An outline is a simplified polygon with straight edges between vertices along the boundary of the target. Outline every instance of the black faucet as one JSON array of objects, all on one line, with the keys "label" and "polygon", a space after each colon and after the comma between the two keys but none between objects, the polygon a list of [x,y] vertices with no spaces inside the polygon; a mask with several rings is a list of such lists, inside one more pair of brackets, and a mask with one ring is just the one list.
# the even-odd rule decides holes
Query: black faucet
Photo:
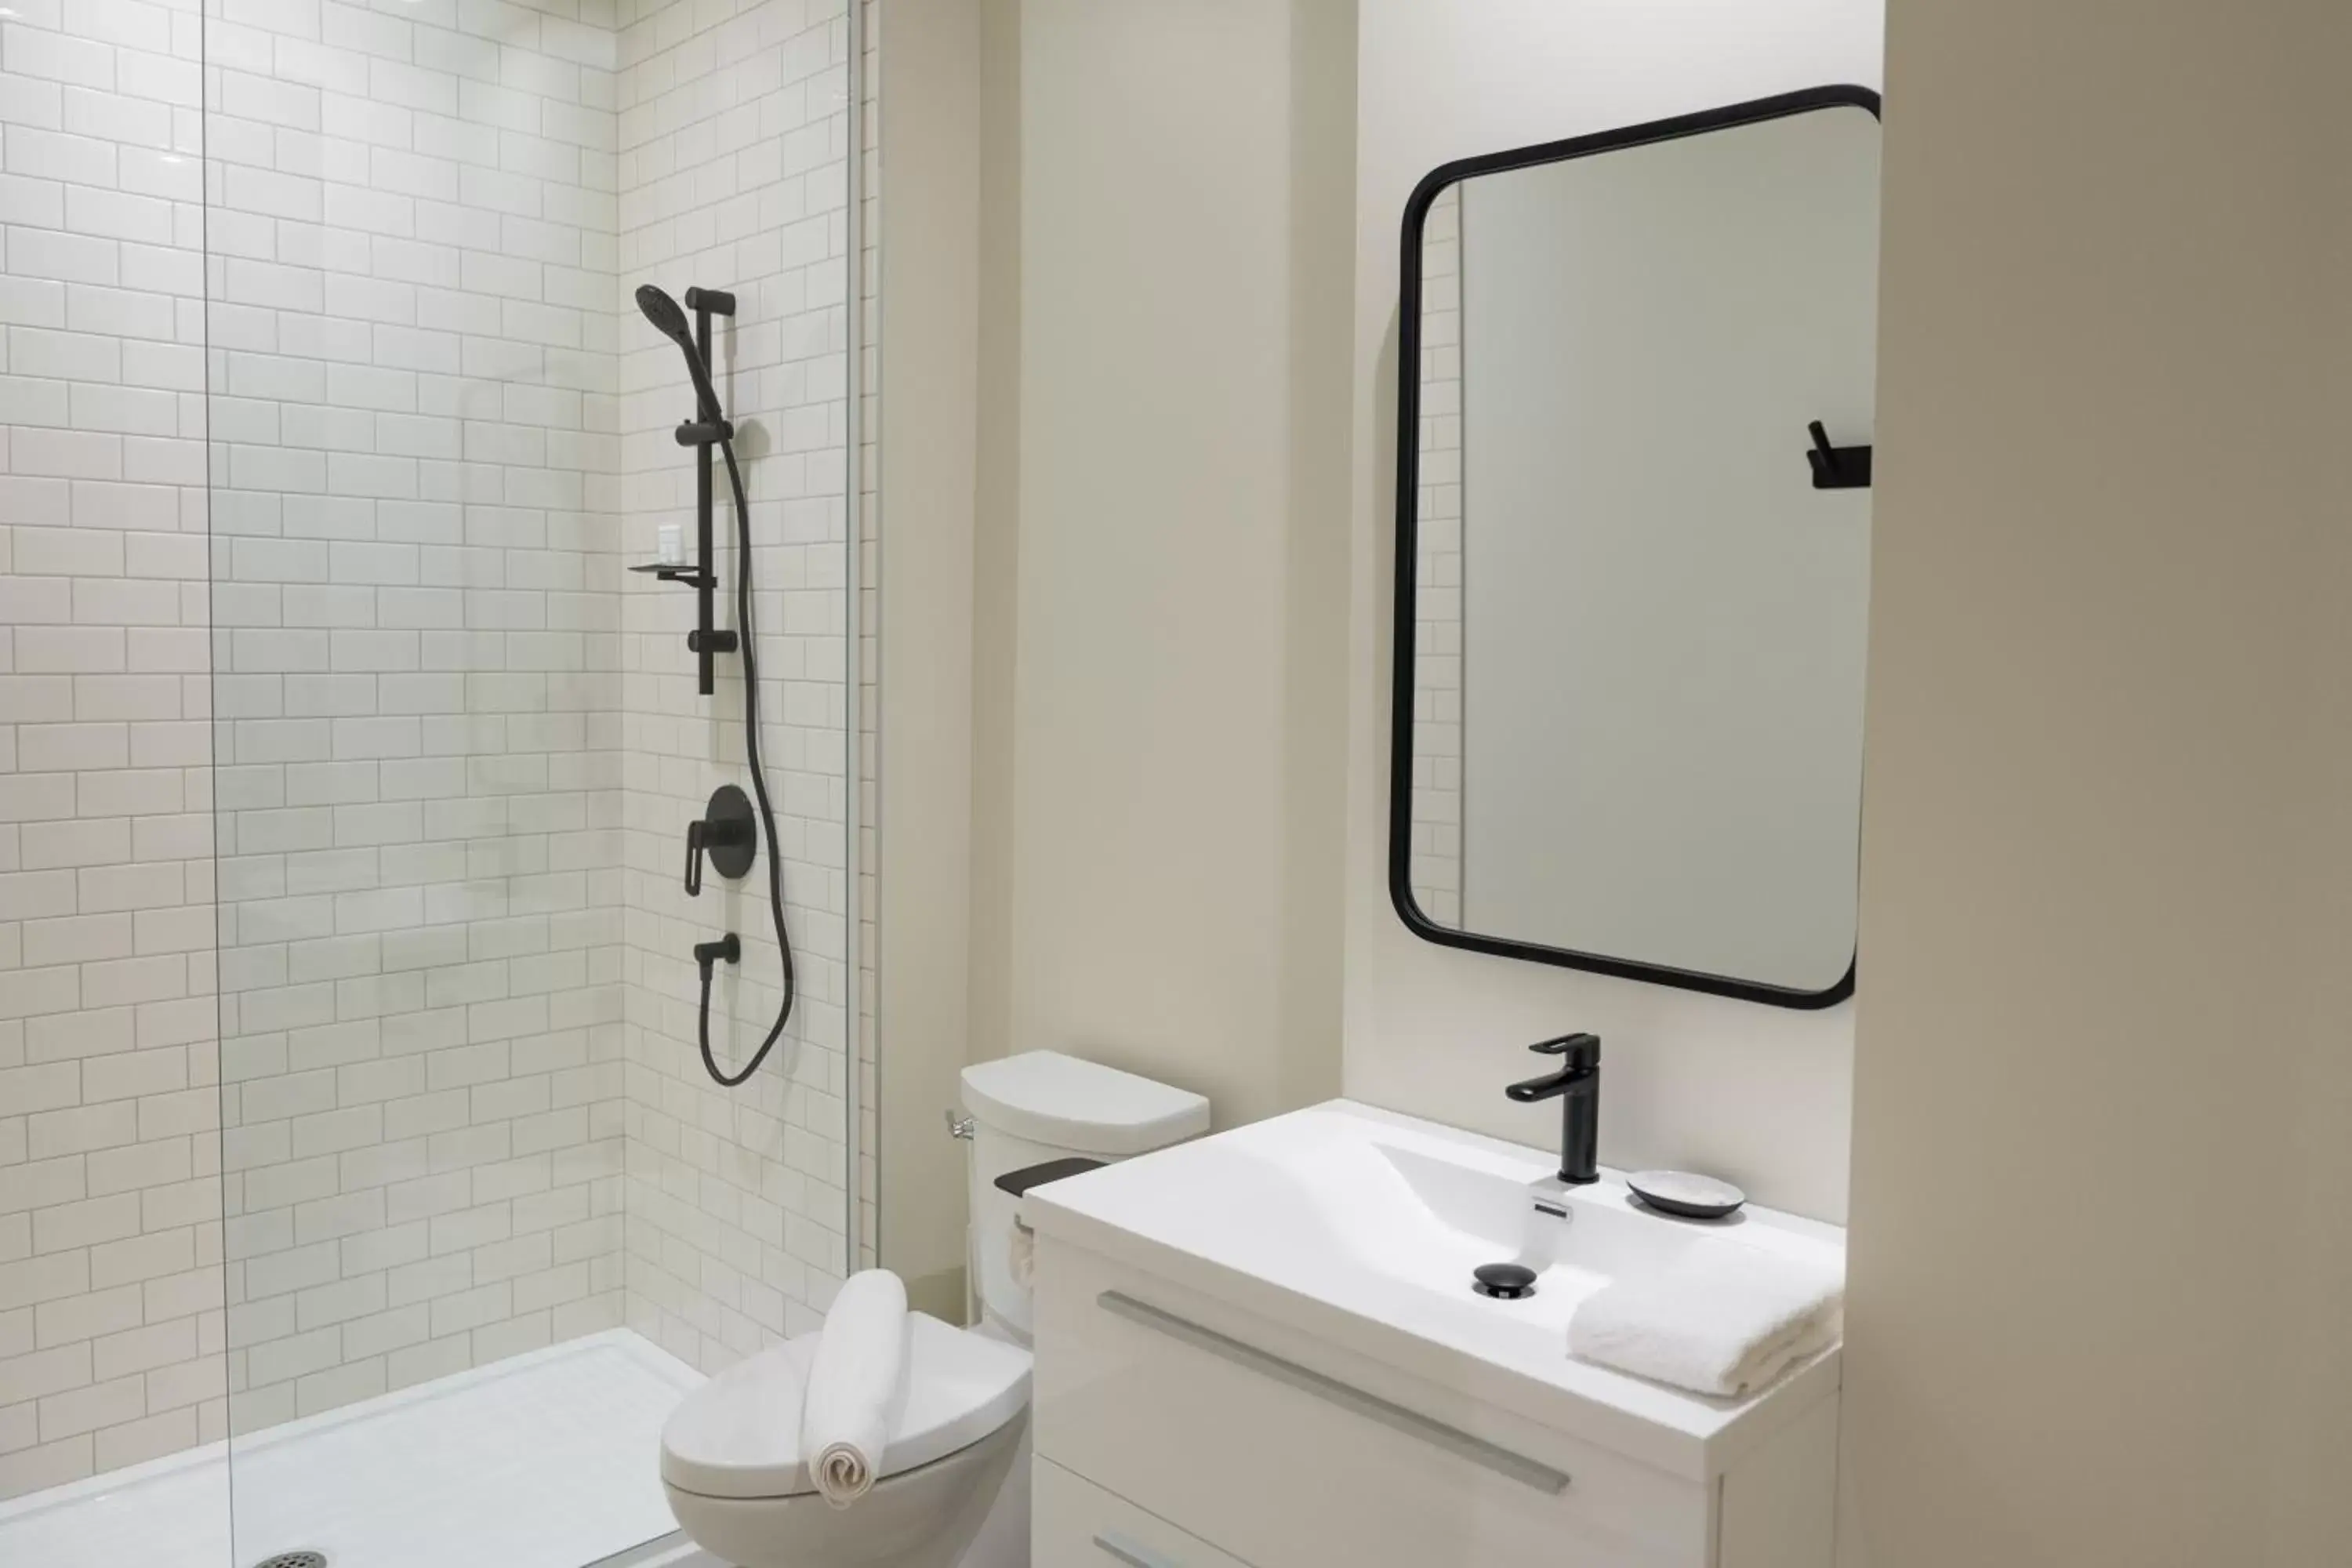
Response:
[{"label": "black faucet", "polygon": [[1506,1091],[1511,1100],[1528,1104],[1557,1097],[1563,1100],[1563,1129],[1559,1179],[1569,1184],[1586,1184],[1598,1181],[1597,1147],[1601,1039],[1595,1033],[1577,1033],[1529,1046],[1531,1052],[1564,1058],[1558,1073],[1510,1085]]}]

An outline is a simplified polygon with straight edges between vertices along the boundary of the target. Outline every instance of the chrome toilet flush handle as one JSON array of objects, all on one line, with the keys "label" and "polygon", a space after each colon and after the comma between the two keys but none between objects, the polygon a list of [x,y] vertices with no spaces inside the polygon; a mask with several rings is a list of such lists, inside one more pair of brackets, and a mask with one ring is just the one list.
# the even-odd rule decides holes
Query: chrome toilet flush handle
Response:
[{"label": "chrome toilet flush handle", "polygon": [[953,1139],[969,1141],[973,1138],[975,1131],[974,1118],[967,1115],[960,1118],[952,1109],[948,1109],[944,1113],[948,1133]]}]

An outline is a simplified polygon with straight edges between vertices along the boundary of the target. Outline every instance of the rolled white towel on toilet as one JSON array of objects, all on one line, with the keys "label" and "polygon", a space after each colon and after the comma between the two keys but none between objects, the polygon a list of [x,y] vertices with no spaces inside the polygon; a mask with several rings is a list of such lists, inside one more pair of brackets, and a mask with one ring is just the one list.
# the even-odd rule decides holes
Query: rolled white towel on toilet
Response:
[{"label": "rolled white towel on toilet", "polygon": [[826,1317],[808,1378],[801,1420],[802,1445],[816,1489],[835,1509],[846,1509],[869,1491],[883,1465],[892,1411],[907,1365],[908,1305],[903,1281],[890,1270],[876,1269],[856,1273],[845,1282]]},{"label": "rolled white towel on toilet", "polygon": [[1834,1344],[1842,1331],[1843,1273],[1832,1267],[1743,1245],[1700,1247],[1661,1270],[1615,1281],[1578,1305],[1570,1325],[1570,1351],[1579,1358],[1707,1395],[1737,1398],[1764,1387],[1791,1366]]}]

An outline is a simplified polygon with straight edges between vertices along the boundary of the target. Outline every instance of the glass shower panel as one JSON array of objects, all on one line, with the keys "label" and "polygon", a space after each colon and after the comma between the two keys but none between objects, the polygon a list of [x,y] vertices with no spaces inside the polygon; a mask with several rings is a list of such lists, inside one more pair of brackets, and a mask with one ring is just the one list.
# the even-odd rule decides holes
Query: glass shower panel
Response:
[{"label": "glass shower panel", "polygon": [[224,1333],[206,699],[199,18],[190,6],[97,0],[7,0],[0,5],[0,1564],[224,1563],[228,1533]]},{"label": "glass shower panel", "polygon": [[[814,1322],[847,1266],[846,155],[847,20],[837,4],[717,5],[685,0],[205,0],[202,188],[219,978],[223,1364],[237,1563],[310,1549],[344,1567],[490,1562],[571,1568],[672,1531],[652,1460],[661,1420],[699,1378]],[[713,357],[750,489],[762,742],[800,984],[791,1025],[751,1082],[725,1089],[703,1070],[693,944],[738,931],[743,956],[714,986],[709,1033],[722,1065],[748,1061],[781,1002],[765,870],[689,900],[678,882],[685,830],[719,784],[748,787],[740,663],[723,657],[712,696],[695,690],[691,595],[624,569],[653,558],[663,523],[693,524],[693,458],[670,433],[695,407],[678,357],[628,302],[646,281],[733,290]],[[720,625],[734,626],[735,519],[719,485]]]},{"label": "glass shower panel", "polygon": [[574,5],[224,0],[205,15],[206,272],[229,1417],[239,1559],[317,1549],[341,1564],[473,1561],[580,1563],[670,1528],[646,1447],[692,1371],[625,1331],[623,1289],[624,987],[614,182],[614,27]]},{"label": "glass shower panel", "polygon": [[[695,1381],[816,1321],[850,1261],[855,947],[847,470],[851,18],[832,0],[13,0],[0,7],[0,1563],[215,1568],[310,1550],[339,1564],[588,1563],[672,1530],[650,1457],[661,1419]],[[639,283],[734,292],[712,356],[748,482],[761,748],[778,825],[753,877],[688,900],[677,879],[684,832],[718,784],[750,787],[740,659],[702,696],[684,641],[692,597],[625,570],[694,516],[693,462],[670,432],[692,410],[680,362],[628,302]],[[708,1034],[722,1066],[746,1062],[783,1000],[764,889],[779,862],[800,985],[776,1050],[740,1089],[705,1073],[695,944],[737,931],[743,952],[714,985]],[[719,622],[738,629],[736,518],[721,493]]]}]

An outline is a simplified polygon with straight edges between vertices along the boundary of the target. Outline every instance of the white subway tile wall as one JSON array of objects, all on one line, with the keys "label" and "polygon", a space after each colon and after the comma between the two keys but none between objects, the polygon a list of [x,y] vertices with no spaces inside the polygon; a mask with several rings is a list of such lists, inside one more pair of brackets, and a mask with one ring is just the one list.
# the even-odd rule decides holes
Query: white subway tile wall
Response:
[{"label": "white subway tile wall", "polygon": [[[802,0],[13,0],[0,24],[0,1496],[14,1496],[629,1321],[707,1368],[810,1321],[844,1268],[843,668],[845,17]],[[746,305],[719,354],[755,496],[766,747],[789,846],[786,879],[804,986],[800,1026],[759,1084],[730,1099],[700,1077],[688,948],[723,919],[748,938],[743,981],[720,987],[734,1054],[772,1004],[775,957],[755,898],[683,900],[675,881],[682,828],[719,778],[740,779],[740,683],[697,700],[682,638],[691,597],[621,574],[688,504],[691,468],[667,431],[683,412],[681,366],[625,301],[645,277],[736,288]]]},{"label": "white subway tile wall", "polygon": [[1459,184],[1448,186],[1433,203],[1423,226],[1417,507],[1413,751],[1410,879],[1416,904],[1430,921],[1457,929],[1462,923],[1463,524],[1460,248],[1462,209]]},{"label": "white subway tile wall", "polygon": [[[722,1066],[738,1068],[766,1036],[780,1000],[763,851],[751,876],[687,899],[680,887],[681,832],[722,782],[746,786],[740,663],[722,659],[717,694],[699,698],[683,636],[692,623],[692,595],[639,577],[623,594],[628,932],[626,1321],[705,1372],[817,1324],[847,1266],[846,449],[848,19],[845,0],[623,0],[619,35],[620,258],[625,279],[733,290],[740,312],[719,334],[716,374],[739,439],[751,503],[762,753],[784,848],[782,876],[800,988],[791,1026],[753,1083],[726,1091],[708,1078],[698,1054],[694,943],[733,930],[745,948],[714,985],[712,1042]],[[634,318],[624,324],[621,372],[626,540],[636,559],[652,560],[662,523],[692,525],[693,470],[670,432],[693,408],[677,351]],[[732,542],[719,562],[732,600]]]},{"label": "white subway tile wall", "polygon": [[13,1496],[188,1446],[224,1430],[227,1416],[218,1120],[205,483],[201,28],[194,1],[10,0],[0,18],[0,1497]]}]

